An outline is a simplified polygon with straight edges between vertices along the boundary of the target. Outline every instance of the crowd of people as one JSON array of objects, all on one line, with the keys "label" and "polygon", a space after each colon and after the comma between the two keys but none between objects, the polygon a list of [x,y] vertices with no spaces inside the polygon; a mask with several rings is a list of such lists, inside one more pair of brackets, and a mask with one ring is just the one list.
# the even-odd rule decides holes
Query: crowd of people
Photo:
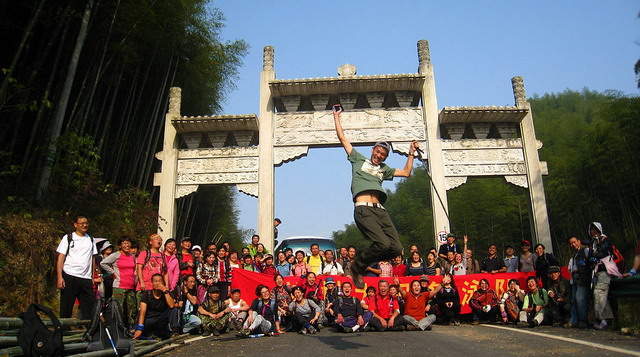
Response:
[{"label": "crowd of people", "polygon": [[[502,257],[495,244],[488,245],[486,258],[479,263],[468,246],[469,238],[463,235],[462,245],[456,244],[456,235],[448,234],[447,243],[423,253],[413,244],[404,258],[401,254],[390,261],[379,261],[366,267],[365,276],[380,277],[377,286],[369,286],[361,299],[353,296],[355,288],[347,278],[338,286],[333,276],[351,277],[356,250],[353,246],[323,251],[314,243],[309,253],[287,249],[272,256],[254,234],[251,243],[238,252],[232,249],[229,243],[210,244],[204,249],[185,237],[178,241],[171,239],[164,240],[157,234],[149,235],[147,247],[140,248],[126,236],[117,240],[117,252],[107,240],[96,245],[88,234],[89,220],[85,217],[77,217],[74,222],[75,231],[63,238],[58,247],[57,284],[61,291],[60,317],[70,317],[77,298],[84,318],[90,316],[97,297],[112,298],[121,304],[126,322],[135,330],[134,338],[154,336],[164,338],[181,333],[221,334],[232,332],[240,336],[281,334],[287,332],[313,334],[325,328],[333,328],[340,332],[375,331],[430,330],[434,324],[460,325],[464,321],[476,324],[485,322],[511,324],[520,327],[533,327],[543,324],[566,327],[587,328],[589,309],[593,300],[594,321],[592,327],[604,330],[612,317],[608,303],[608,288],[612,276],[619,275],[611,264],[614,248],[597,221],[589,226],[590,242],[584,242],[574,235],[567,240],[573,252],[568,267],[570,279],[563,277],[558,259],[541,244],[534,245],[532,253],[530,241],[521,241],[519,255],[513,246],[506,246]],[[524,287],[515,279],[508,280],[508,289],[499,295],[486,279],[481,279],[469,302],[472,314],[461,316],[461,298],[453,276],[480,273],[493,274],[530,271]],[[231,287],[234,268],[263,273],[273,279],[275,288],[259,285],[253,292]],[[408,291],[401,289],[398,278],[413,275]],[[430,277],[441,275],[441,283],[430,289]],[[628,275],[636,275],[640,259],[636,258]],[[299,277],[297,285],[285,284],[285,277]]]}]

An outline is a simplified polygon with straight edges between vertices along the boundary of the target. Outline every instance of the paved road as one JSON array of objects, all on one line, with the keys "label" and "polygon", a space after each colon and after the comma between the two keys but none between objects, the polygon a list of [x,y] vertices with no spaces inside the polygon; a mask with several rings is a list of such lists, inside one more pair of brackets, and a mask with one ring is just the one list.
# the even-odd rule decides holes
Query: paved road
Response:
[{"label": "paved road", "polygon": [[[291,355],[318,356],[356,354],[362,356],[414,355],[419,356],[485,356],[489,357],[504,356],[577,356],[581,357],[596,356],[640,356],[640,338],[625,336],[611,332],[555,328],[544,326],[533,329],[519,329],[508,327],[483,325],[477,326],[463,325],[458,327],[452,326],[435,326],[432,331],[427,331],[339,334],[326,329],[322,332],[315,335],[300,335],[296,333],[288,333],[280,336],[226,341],[217,341],[215,337],[209,337],[192,342],[185,346],[163,354],[163,356],[188,357],[203,356],[260,356]],[[571,343],[557,338],[583,341],[584,344]],[[598,346],[605,346],[619,350],[607,350]]]}]

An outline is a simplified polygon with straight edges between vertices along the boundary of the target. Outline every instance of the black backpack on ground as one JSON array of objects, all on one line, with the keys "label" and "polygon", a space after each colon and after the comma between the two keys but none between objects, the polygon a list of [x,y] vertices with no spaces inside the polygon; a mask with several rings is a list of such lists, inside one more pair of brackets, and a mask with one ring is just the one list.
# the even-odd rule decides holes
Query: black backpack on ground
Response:
[{"label": "black backpack on ground", "polygon": [[124,321],[122,309],[119,302],[114,299],[98,299],[92,320],[83,338],[84,342],[89,342],[87,352],[115,348],[119,354],[125,355],[131,353],[133,356],[133,350],[132,335]]},{"label": "black backpack on ground", "polygon": [[[42,305],[34,303],[29,306],[26,312],[21,313],[19,317],[24,321],[18,333],[18,340],[19,344],[22,349],[24,356],[63,356],[64,352],[63,335],[62,326],[60,322],[50,309]],[[38,314],[38,311],[45,313],[51,319],[53,331],[46,327]]]}]

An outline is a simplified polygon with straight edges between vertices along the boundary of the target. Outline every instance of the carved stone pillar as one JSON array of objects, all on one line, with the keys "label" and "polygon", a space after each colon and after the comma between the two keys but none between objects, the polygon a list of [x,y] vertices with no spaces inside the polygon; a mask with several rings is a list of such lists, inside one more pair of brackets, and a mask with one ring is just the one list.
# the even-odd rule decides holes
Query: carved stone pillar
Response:
[{"label": "carved stone pillar", "polygon": [[273,252],[274,238],[274,229],[273,225],[274,215],[274,150],[273,146],[274,138],[274,109],[273,98],[269,86],[269,82],[275,79],[274,60],[274,48],[267,45],[264,49],[263,68],[260,79],[259,130],[259,140],[258,197],[258,233],[261,237],[261,241],[267,250]]},{"label": "carved stone pillar", "polygon": [[530,104],[526,101],[524,85],[522,77],[514,77],[512,80],[515,100],[518,107],[527,108],[528,112],[525,117],[520,123],[521,132],[528,183],[531,208],[530,212],[532,225],[532,238],[535,242],[543,244],[549,252],[553,250],[548,215],[542,177],[542,169],[538,154],[538,146],[533,121]]},{"label": "carved stone pillar", "polygon": [[158,234],[165,239],[167,239],[174,236],[175,224],[175,204],[176,192],[177,170],[177,162],[178,152],[176,139],[177,133],[175,128],[172,124],[172,120],[180,118],[181,96],[181,89],[173,86],[170,90],[168,112],[165,117],[163,148],[160,157],[162,157],[162,166],[161,171],[158,218]]},{"label": "carved stone pillar", "polygon": [[435,245],[439,245],[437,237],[437,233],[440,231],[450,232],[450,228],[448,216],[448,206],[446,189],[445,172],[439,121],[438,120],[438,111],[436,91],[433,66],[430,61],[428,42],[425,40],[418,41],[418,53],[420,62],[419,67],[419,73],[426,77],[422,90],[423,116],[426,127],[427,151],[429,170],[433,181],[433,185],[426,183],[429,187],[431,191],[431,201],[433,214],[434,228],[432,235]]}]

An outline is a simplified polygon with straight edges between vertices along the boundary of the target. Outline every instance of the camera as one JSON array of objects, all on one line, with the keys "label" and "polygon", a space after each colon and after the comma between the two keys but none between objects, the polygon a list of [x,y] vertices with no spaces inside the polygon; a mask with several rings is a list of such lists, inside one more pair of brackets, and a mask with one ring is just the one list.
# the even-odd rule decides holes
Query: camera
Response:
[{"label": "camera", "polygon": [[345,111],[344,110],[341,104],[335,104],[334,106],[333,104],[333,108],[332,106],[333,111],[337,112],[337,111],[341,110]]}]

